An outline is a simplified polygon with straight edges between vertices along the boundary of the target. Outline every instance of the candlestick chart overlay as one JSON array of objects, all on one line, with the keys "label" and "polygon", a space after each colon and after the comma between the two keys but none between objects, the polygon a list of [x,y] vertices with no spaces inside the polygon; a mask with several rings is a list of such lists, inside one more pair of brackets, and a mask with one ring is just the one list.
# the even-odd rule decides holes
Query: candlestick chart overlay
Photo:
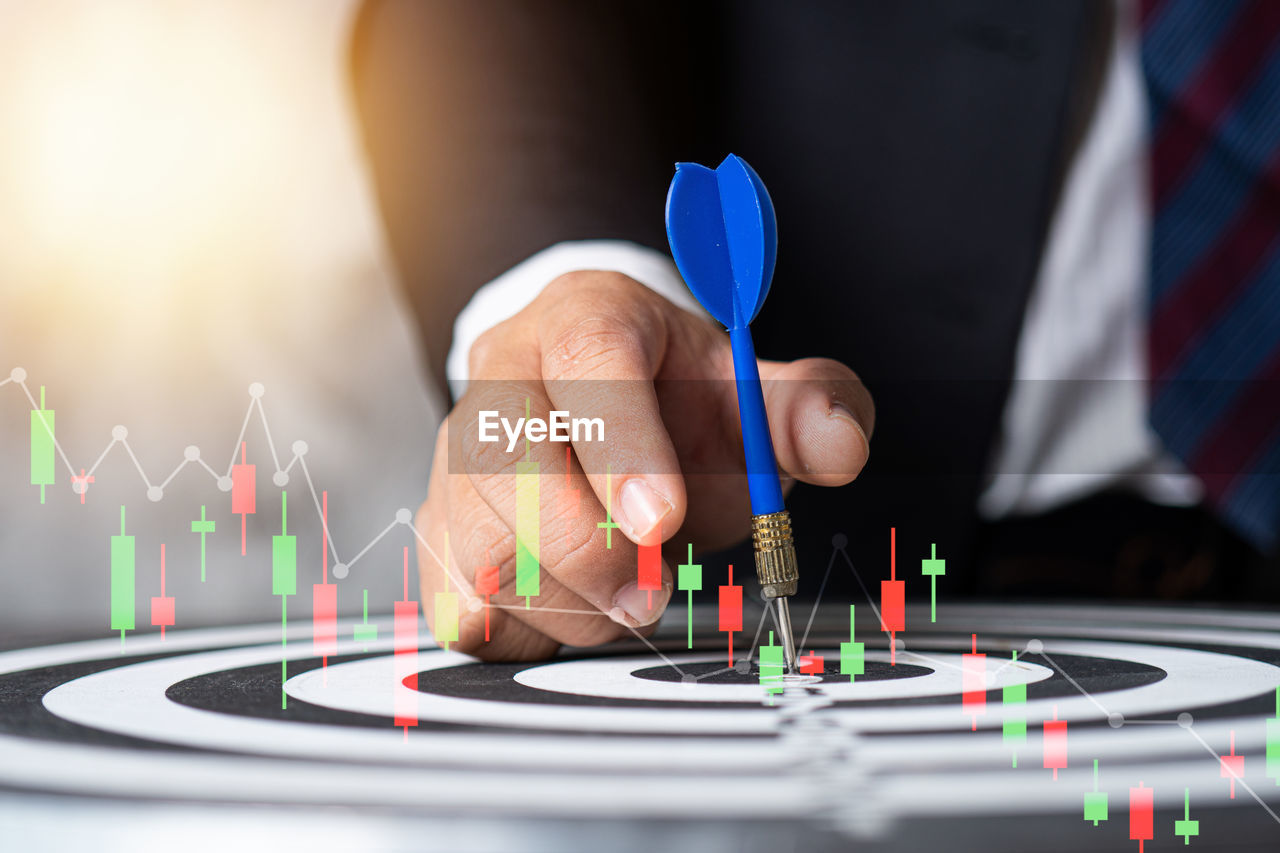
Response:
[{"label": "candlestick chart overlay", "polygon": [[[1018,850],[1051,824],[1066,844],[1140,850],[1230,843],[1243,826],[1261,843],[1280,840],[1280,616],[1265,613],[954,603],[935,587],[947,569],[945,540],[920,553],[903,553],[897,528],[883,530],[883,563],[854,566],[843,534],[830,534],[829,560],[806,568],[812,603],[796,601],[798,672],[787,675],[770,609],[752,590],[750,567],[714,564],[676,535],[672,605],[658,630],[593,653],[575,649],[541,663],[482,663],[453,649],[463,614],[491,611],[540,607],[543,507],[570,514],[581,500],[563,471],[523,460],[515,472],[517,557],[509,564],[480,566],[468,582],[449,547],[431,548],[403,507],[352,551],[339,551],[330,531],[330,495],[342,484],[314,482],[302,439],[283,458],[271,438],[262,385],[251,385],[244,425],[211,462],[203,448],[189,447],[163,479],[147,474],[120,426],[94,459],[71,460],[57,437],[72,413],[58,409],[57,395],[15,369],[0,384],[0,404],[30,409],[28,445],[30,480],[0,488],[29,488],[36,507],[58,488],[70,489],[80,510],[111,519],[102,547],[102,571],[111,579],[99,640],[0,653],[0,784],[52,792],[227,802],[291,802],[502,814],[509,819],[598,817],[606,802],[639,820],[762,821],[887,849],[968,830],[985,841],[1004,831]],[[171,592],[181,571],[202,579],[215,573],[262,572],[278,605],[278,625],[184,631],[182,599]],[[137,505],[161,501],[178,475],[207,478],[209,489],[180,530],[140,536],[125,505],[95,501],[111,453],[129,456],[139,479]],[[647,543],[635,550],[638,588],[660,588],[661,549]],[[424,597],[417,586],[411,546],[444,569],[445,588]],[[375,571],[399,578],[398,598],[372,600],[360,577]],[[247,521],[267,507],[281,516],[267,543],[248,535]],[[206,545],[223,537],[236,541],[240,564],[206,560]],[[836,573],[851,575],[858,600],[836,600],[825,592]],[[299,558],[298,540],[314,532],[322,546],[314,566]],[[519,604],[494,602],[507,570]],[[254,443],[245,432],[256,416],[268,440]],[[616,523],[610,506],[601,525],[613,548]],[[392,561],[374,547],[388,538],[399,541]],[[33,740],[30,730],[56,721],[56,734]],[[214,507],[229,510],[239,524],[214,523]],[[150,747],[129,763],[117,759],[141,742]],[[254,762],[251,774],[226,755]]]}]

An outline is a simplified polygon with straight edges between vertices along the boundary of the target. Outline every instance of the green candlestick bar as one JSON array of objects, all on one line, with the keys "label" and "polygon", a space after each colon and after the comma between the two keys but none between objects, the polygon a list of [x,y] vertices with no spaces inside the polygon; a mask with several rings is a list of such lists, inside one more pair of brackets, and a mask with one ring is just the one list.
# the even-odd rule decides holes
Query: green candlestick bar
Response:
[{"label": "green candlestick bar", "polygon": [[538,462],[523,461],[516,464],[516,530],[517,540],[516,595],[526,597],[526,609],[530,606],[530,598],[540,594],[540,495]]},{"label": "green candlestick bar", "polygon": [[[1007,745],[1013,745],[1012,767],[1017,768],[1017,749],[1027,740],[1026,697],[1026,684],[1008,684],[1002,688],[1003,742]],[[1017,653],[1015,650],[1012,654],[1012,662],[1016,663]]]},{"label": "green candlestick bar", "polygon": [[206,578],[206,535],[216,531],[216,522],[206,519],[206,505],[201,505],[201,519],[191,521],[191,532],[200,534],[201,574],[201,583],[205,582]]},{"label": "green candlestick bar", "polygon": [[922,560],[922,572],[925,576],[929,576],[931,581],[931,622],[936,623],[936,585],[937,577],[945,574],[945,560],[936,557],[936,544],[931,544],[931,557]]},{"label": "green candlestick bar", "polygon": [[296,593],[297,564],[296,537],[287,534],[287,492],[282,491],[282,517],[281,534],[273,536],[272,563],[273,568],[272,577],[273,594],[281,596],[282,630],[282,646],[281,693],[282,709],[287,708],[287,697],[284,686],[287,676],[287,597]]},{"label": "green candlestick bar", "polygon": [[1280,786],[1280,687],[1276,688],[1276,714],[1275,718],[1267,720],[1266,727],[1266,777],[1275,779],[1278,786]]},{"label": "green candlestick bar", "polygon": [[125,534],[125,522],[126,510],[122,504],[120,514],[120,535],[111,537],[111,631],[119,630],[121,635],[121,649],[123,652],[126,630],[135,630],[135,605],[134,600],[135,578],[135,537]]},{"label": "green candlestick bar", "polygon": [[31,484],[40,486],[40,501],[45,504],[45,486],[55,484],[55,411],[45,408],[45,387],[41,385],[39,410],[32,410],[30,420],[31,442]]},{"label": "green candlestick bar", "polygon": [[603,522],[597,522],[597,528],[605,530],[606,536],[606,549],[612,549],[612,534],[613,530],[621,526],[612,520],[611,503],[612,488],[611,481],[611,465],[606,465],[606,520]]},{"label": "green candlestick bar", "polygon": [[759,655],[759,680],[768,695],[769,703],[772,704],[772,696],[783,692],[784,688],[782,681],[785,668],[785,660],[783,647],[774,643],[774,633],[770,630],[768,644],[760,646]]},{"label": "green candlestick bar", "polygon": [[448,575],[445,578],[446,590],[435,593],[434,599],[435,605],[435,619],[433,631],[434,638],[437,644],[448,650],[450,643],[456,643],[459,638],[459,626],[460,614],[458,593],[448,589]]},{"label": "green candlestick bar", "polygon": [[[517,538],[516,595],[526,597],[526,609],[530,608],[531,597],[537,596],[540,591],[540,490],[539,465],[531,460],[531,446],[527,434],[525,440],[526,452],[525,459],[516,465],[516,532]],[[531,399],[526,397],[526,418],[531,417]]]},{"label": "green candlestick bar", "polygon": [[1093,791],[1084,793],[1084,820],[1093,822],[1094,826],[1108,819],[1108,795],[1098,790],[1098,759],[1094,759],[1093,767],[1094,783]]},{"label": "green candlestick bar", "polygon": [[376,641],[378,633],[376,625],[369,622],[368,615],[368,589],[363,589],[363,615],[361,623],[353,627],[353,640],[364,644],[364,650],[367,651],[369,643]]},{"label": "green candlestick bar", "polygon": [[1184,819],[1175,821],[1174,835],[1183,837],[1184,845],[1189,845],[1191,836],[1199,836],[1199,824],[1198,820],[1191,820],[1189,813],[1189,788],[1184,788]]},{"label": "green candlestick bar", "polygon": [[687,648],[692,650],[693,644],[692,594],[696,591],[702,591],[702,565],[692,563],[692,544],[688,543],[687,563],[678,565],[677,589],[688,592],[688,625]]},{"label": "green candlestick bar", "polygon": [[297,561],[296,548],[296,537],[287,534],[287,492],[282,492],[282,526],[280,535],[273,536],[273,594],[284,596],[296,594]]},{"label": "green candlestick bar", "polygon": [[856,618],[856,610],[854,605],[850,605],[850,641],[840,644],[840,674],[848,674],[852,683],[857,675],[865,674],[865,649],[863,643],[855,641]]}]

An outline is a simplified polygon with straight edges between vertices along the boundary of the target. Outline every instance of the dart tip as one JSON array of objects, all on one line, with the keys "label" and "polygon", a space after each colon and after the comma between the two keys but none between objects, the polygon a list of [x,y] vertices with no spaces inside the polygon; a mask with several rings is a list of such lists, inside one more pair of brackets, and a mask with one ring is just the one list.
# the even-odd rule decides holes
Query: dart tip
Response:
[{"label": "dart tip", "polygon": [[776,598],[778,628],[782,641],[787,675],[796,675],[797,655],[792,624],[790,616],[788,599],[784,597]]},{"label": "dart tip", "polygon": [[763,598],[776,602],[775,616],[779,635],[782,640],[787,674],[795,674],[797,657],[789,610],[788,597],[795,594],[798,588],[798,563],[795,551],[789,512],[783,510],[773,513],[754,515],[752,519],[752,534],[757,575]]}]

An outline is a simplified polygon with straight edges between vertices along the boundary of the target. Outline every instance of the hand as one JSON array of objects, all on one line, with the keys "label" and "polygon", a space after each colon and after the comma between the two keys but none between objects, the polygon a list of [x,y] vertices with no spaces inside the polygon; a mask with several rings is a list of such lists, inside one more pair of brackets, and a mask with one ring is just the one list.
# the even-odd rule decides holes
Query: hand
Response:
[{"label": "hand", "polygon": [[[429,623],[434,618],[433,594],[445,588],[446,530],[448,534],[448,583],[463,594],[456,649],[490,660],[549,657],[560,645],[589,646],[652,630],[672,594],[672,571],[663,558],[661,591],[637,590],[637,543],[665,541],[683,558],[687,541],[701,551],[726,547],[748,534],[750,513],[728,335],[710,321],[684,310],[619,272],[581,271],[557,278],[523,311],[481,336],[470,351],[470,387],[439,429],[427,498],[416,517],[422,600]],[[776,455],[787,488],[796,480],[828,487],[854,480],[867,461],[874,416],[872,399],[849,367],[816,357],[788,363],[759,361]],[[524,440],[510,453],[505,434],[496,443],[479,442],[479,411],[496,411],[513,423],[527,410],[544,420],[552,409],[604,420],[606,442],[576,440],[565,486],[566,443],[528,443],[528,459],[539,464],[541,589],[529,610],[516,594],[516,463],[526,460]],[[485,642],[485,613],[467,608],[478,566],[499,565],[500,590],[491,598],[489,642]],[[565,488],[581,490],[576,518],[557,497]],[[618,530],[605,529],[607,503]]]}]

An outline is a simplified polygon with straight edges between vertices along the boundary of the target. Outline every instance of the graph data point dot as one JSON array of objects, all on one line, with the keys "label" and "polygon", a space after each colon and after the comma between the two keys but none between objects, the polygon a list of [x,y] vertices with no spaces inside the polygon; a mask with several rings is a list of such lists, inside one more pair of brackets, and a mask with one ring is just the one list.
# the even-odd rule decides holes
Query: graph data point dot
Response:
[{"label": "graph data point dot", "polygon": [[1108,723],[1110,727],[1118,729],[1124,725],[1124,715],[1118,712],[1113,712],[1108,714]]},{"label": "graph data point dot", "polygon": [[161,500],[163,496],[163,489],[159,486],[152,486],[147,489],[146,497],[153,502],[157,502]]},{"label": "graph data point dot", "polygon": [[1026,647],[1026,651],[1031,654],[1041,654],[1043,651],[1043,642],[1037,639],[1028,640]]},{"label": "graph data point dot", "polygon": [[751,665],[749,660],[744,659],[734,663],[734,670],[741,674],[746,674],[750,672]]},{"label": "graph data point dot", "polygon": [[349,567],[343,563],[335,563],[332,570],[334,577],[341,580],[346,578],[349,573]]},{"label": "graph data point dot", "polygon": [[112,428],[112,436],[113,440],[120,441],[125,440],[128,435],[128,431],[126,427],[122,425],[118,425]]},{"label": "graph data point dot", "polygon": [[1193,716],[1189,713],[1183,712],[1178,715],[1177,719],[1178,725],[1185,729],[1189,729],[1193,723]]},{"label": "graph data point dot", "polygon": [[684,684],[692,685],[697,683],[697,677],[690,673],[686,673],[682,675],[681,681]]},{"label": "graph data point dot", "polygon": [[10,377],[13,382],[24,382],[27,376],[25,369],[19,367],[11,369]]},{"label": "graph data point dot", "polygon": [[409,524],[412,520],[412,512],[406,508],[400,508],[396,514],[396,521],[401,524]]},{"label": "graph data point dot", "polygon": [[477,598],[472,598],[467,605],[470,612],[479,612],[483,607],[482,602]]},{"label": "graph data point dot", "polygon": [[75,481],[73,484],[73,491],[78,495],[87,493],[87,483],[83,481]]},{"label": "graph data point dot", "polygon": [[226,492],[231,491],[233,487],[233,481],[231,477],[227,476],[223,476],[218,478],[217,484],[220,491]]},{"label": "graph data point dot", "polygon": [[262,383],[255,382],[249,386],[248,391],[251,397],[256,398],[260,398],[265,394],[265,389]]},{"label": "graph data point dot", "polygon": [[904,651],[906,647],[905,640],[901,638],[895,638],[893,641],[894,648],[899,652]]},{"label": "graph data point dot", "polygon": [[273,483],[278,487],[285,487],[289,482],[289,475],[283,471],[277,471],[272,476]]},{"label": "graph data point dot", "polygon": [[838,533],[832,536],[831,542],[833,547],[838,549],[842,549],[846,547],[848,542],[847,536],[842,533]]},{"label": "graph data point dot", "polygon": [[300,440],[296,440],[292,446],[292,452],[297,456],[302,456],[306,454],[309,448],[307,442]]},{"label": "graph data point dot", "polygon": [[185,448],[184,453],[184,457],[189,461],[197,461],[200,457],[200,449],[196,446],[192,445]]}]

